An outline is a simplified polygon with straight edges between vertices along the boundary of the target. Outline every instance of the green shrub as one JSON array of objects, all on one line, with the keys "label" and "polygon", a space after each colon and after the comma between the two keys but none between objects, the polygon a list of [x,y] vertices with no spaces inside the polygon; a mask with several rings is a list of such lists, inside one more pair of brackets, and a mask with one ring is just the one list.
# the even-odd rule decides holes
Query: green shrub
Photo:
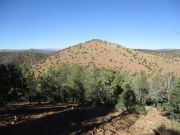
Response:
[{"label": "green shrub", "polygon": [[136,98],[135,94],[133,90],[130,89],[126,91],[125,92],[123,95],[123,102],[125,106],[127,111],[129,111],[133,110],[136,103]]}]

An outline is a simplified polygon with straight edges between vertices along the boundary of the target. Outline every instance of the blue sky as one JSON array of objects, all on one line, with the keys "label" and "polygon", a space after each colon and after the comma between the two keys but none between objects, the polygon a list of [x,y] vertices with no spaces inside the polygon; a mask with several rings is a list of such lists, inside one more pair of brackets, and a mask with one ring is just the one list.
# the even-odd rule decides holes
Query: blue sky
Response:
[{"label": "blue sky", "polygon": [[143,48],[150,49],[175,48],[180,49],[180,36],[176,33],[180,31],[180,0],[0,0],[0,49],[15,49],[38,48],[63,48],[82,42],[93,39],[101,39],[120,44],[129,48]]}]

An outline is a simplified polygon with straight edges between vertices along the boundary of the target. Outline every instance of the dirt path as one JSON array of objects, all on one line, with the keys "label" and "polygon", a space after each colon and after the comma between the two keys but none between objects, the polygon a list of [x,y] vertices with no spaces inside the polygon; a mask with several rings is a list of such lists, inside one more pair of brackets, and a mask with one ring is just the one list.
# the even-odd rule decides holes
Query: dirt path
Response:
[{"label": "dirt path", "polygon": [[[129,126],[130,128],[138,118],[138,115],[136,114],[130,114],[119,112],[113,112],[103,117],[100,117],[95,120],[92,120],[97,123],[101,123],[99,127],[96,127],[92,130],[84,134],[85,135],[85,134],[92,135],[130,135],[126,133],[128,133]],[[102,122],[103,120],[103,124]],[[87,122],[86,124],[88,124]]]},{"label": "dirt path", "polygon": [[129,130],[130,131],[132,135],[154,135],[154,131],[153,130],[157,129],[159,126],[167,121],[167,118],[166,117],[161,115],[161,113],[158,109],[151,107],[147,114],[148,115],[142,115]]},{"label": "dirt path", "polygon": [[87,133],[90,135],[154,135],[154,131],[153,130],[159,127],[162,123],[166,122],[166,117],[162,116],[160,111],[155,108],[151,107],[150,107],[148,112],[146,115],[140,114],[142,115],[132,114],[124,114],[120,112],[116,112],[109,114],[102,119],[103,118],[98,118],[97,121],[103,121],[105,122],[98,127],[99,128],[95,128]]}]

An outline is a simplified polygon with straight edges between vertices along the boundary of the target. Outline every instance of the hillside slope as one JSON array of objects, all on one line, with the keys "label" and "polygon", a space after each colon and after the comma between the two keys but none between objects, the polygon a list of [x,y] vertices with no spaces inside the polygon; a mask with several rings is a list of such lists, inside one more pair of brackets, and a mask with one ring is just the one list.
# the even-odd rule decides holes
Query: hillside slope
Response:
[{"label": "hillside slope", "polygon": [[152,50],[138,49],[138,51],[139,51],[151,54],[163,57],[166,59],[173,60],[179,62],[180,62],[180,50],[178,49],[169,50],[169,49],[156,50]]},{"label": "hillside slope", "polygon": [[170,72],[175,72],[176,74],[180,74],[180,62],[173,59],[168,59],[162,56],[153,54],[152,53],[148,53],[144,51],[136,50],[125,48],[117,44],[114,44],[109,42],[96,39],[95,39],[67,48],[62,50],[49,57],[43,62],[40,64],[35,65],[33,69],[35,73],[37,76],[42,74],[46,72],[49,68],[57,68],[59,65],[64,63],[69,64],[79,64],[84,65],[88,67],[104,67],[108,68],[119,69],[128,73],[133,74],[140,70],[144,70],[150,75],[152,75],[158,73],[162,73],[162,74]]}]

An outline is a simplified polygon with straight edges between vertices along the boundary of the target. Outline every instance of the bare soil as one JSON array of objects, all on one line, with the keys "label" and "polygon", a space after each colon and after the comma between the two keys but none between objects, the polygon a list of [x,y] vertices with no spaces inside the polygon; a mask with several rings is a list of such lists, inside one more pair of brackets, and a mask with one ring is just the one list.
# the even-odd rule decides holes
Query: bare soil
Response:
[{"label": "bare soil", "polygon": [[150,108],[147,114],[130,113],[123,111],[117,111],[111,107],[107,107],[103,106],[100,107],[94,106],[89,107],[76,104],[35,104],[31,105],[25,104],[20,105],[9,105],[0,108],[0,135],[45,135],[77,135],[81,134],[86,135],[154,135],[155,133],[153,130],[157,129],[160,125],[166,121],[166,117],[162,116],[159,110],[155,108]]}]

